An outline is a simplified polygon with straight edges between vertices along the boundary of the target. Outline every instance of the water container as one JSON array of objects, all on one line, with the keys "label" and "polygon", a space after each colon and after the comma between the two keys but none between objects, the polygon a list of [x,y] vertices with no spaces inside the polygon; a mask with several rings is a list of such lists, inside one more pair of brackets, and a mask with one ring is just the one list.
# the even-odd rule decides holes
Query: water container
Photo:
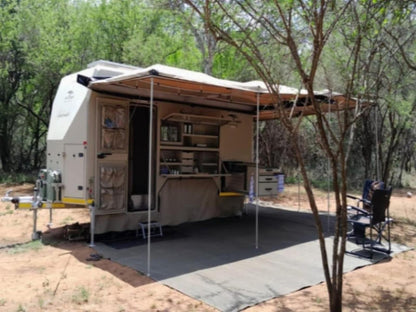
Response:
[{"label": "water container", "polygon": [[278,193],[282,193],[284,190],[284,174],[280,173],[281,174],[277,174],[277,189]]}]

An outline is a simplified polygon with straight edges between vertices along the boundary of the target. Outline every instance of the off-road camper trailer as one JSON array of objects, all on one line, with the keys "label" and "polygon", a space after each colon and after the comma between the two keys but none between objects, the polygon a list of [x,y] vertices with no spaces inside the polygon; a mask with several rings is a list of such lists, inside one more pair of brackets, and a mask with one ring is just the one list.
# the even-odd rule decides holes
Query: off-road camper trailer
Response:
[{"label": "off-road camper trailer", "polygon": [[[240,213],[245,195],[249,190],[251,178],[250,168],[255,168],[253,161],[254,148],[253,142],[254,126],[261,119],[278,118],[278,112],[275,108],[276,100],[263,83],[258,81],[243,83],[219,79],[201,73],[160,65],[154,65],[144,69],[105,61],[92,62],[87,69],[62,78],[53,104],[47,140],[47,168],[40,172],[37,184],[38,193],[34,200],[22,200],[15,203],[20,207],[34,207],[53,208],[73,206],[82,207],[93,207],[94,235],[111,231],[136,230],[141,222],[148,220],[156,221],[163,225],[171,225]],[[276,170],[252,170],[255,180],[257,195],[272,195],[278,193],[282,181]],[[300,99],[306,98],[306,93],[289,87],[279,86],[281,100],[286,103],[291,114],[314,114],[313,109]],[[354,106],[356,102],[343,99],[331,99],[330,95],[319,93],[324,105],[337,104],[337,109]]]}]

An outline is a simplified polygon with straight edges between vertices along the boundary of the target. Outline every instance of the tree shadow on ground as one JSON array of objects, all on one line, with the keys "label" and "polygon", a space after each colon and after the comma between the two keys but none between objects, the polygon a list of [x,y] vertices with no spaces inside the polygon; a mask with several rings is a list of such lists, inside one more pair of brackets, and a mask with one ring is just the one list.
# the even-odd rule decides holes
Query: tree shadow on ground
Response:
[{"label": "tree shadow on ground", "polygon": [[92,265],[95,267],[108,272],[120,280],[134,287],[138,287],[152,283],[154,283],[154,280],[131,268],[117,263],[105,258],[97,257],[97,252],[89,246],[87,240],[82,240],[82,239],[70,241],[65,237],[66,226],[61,226],[63,227],[54,228],[42,233],[42,240],[43,244],[52,246],[63,250],[62,254],[70,254],[79,261],[88,265]]},{"label": "tree shadow on ground", "polygon": [[392,291],[391,287],[385,288],[379,285],[376,289],[371,291],[371,296],[367,296],[361,292],[356,291],[353,289],[349,289],[344,297],[343,306],[350,311],[384,311],[388,312],[393,311],[414,311],[416,308],[416,298],[413,292],[408,291],[405,286],[399,286]]}]

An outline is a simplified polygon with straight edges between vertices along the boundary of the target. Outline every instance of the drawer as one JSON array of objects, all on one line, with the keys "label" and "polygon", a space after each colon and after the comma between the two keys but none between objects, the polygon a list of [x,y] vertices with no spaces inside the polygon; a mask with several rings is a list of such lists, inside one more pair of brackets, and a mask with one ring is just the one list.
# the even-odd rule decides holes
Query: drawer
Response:
[{"label": "drawer", "polygon": [[277,183],[278,181],[278,180],[277,176],[271,175],[262,175],[264,176],[259,176],[259,183],[264,182],[272,182]]},{"label": "drawer", "polygon": [[194,157],[194,153],[192,152],[182,152],[182,159],[193,159]]},{"label": "drawer", "polygon": [[278,169],[274,168],[259,168],[259,175],[275,175],[280,173],[280,171]]},{"label": "drawer", "polygon": [[259,183],[259,196],[276,195],[278,194],[277,185],[277,183]]},{"label": "drawer", "polygon": [[182,159],[182,164],[188,166],[193,166],[194,162],[194,160],[192,159]]},{"label": "drawer", "polygon": [[181,172],[182,174],[193,173],[193,166],[181,166]]}]

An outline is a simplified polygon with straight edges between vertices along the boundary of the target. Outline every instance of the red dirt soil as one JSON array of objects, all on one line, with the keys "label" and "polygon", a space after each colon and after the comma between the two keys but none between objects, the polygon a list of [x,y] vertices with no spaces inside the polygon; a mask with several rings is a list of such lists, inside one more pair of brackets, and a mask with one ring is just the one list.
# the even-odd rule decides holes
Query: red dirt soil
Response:
[{"label": "red dirt soil", "polygon": [[[64,227],[68,224],[89,222],[88,209],[72,209],[54,210],[52,228],[48,228],[49,210],[41,210],[38,214],[38,229],[43,232],[43,243],[36,241],[31,243],[31,236],[33,223],[32,212],[27,210],[14,210],[13,204],[0,202],[0,311],[218,311],[212,307],[152,280],[139,272],[106,259],[95,261],[86,260],[96,252],[84,242],[68,241],[63,239]],[[387,261],[353,271],[344,275],[344,286],[343,307],[344,311],[416,311],[416,251],[412,250],[398,255]],[[322,283],[251,307],[245,311],[329,311],[326,285]],[[416,197],[406,197],[407,189],[394,192],[391,201],[391,213],[395,221],[392,231],[393,241],[415,248],[416,243]],[[299,194],[297,186],[287,186],[284,193],[271,201],[275,204],[297,210],[308,210],[308,205],[303,190]],[[0,184],[0,197],[11,187],[17,194],[31,194],[32,185],[27,185],[8,187]],[[318,205],[323,212],[328,210],[327,193],[316,191]]]}]

